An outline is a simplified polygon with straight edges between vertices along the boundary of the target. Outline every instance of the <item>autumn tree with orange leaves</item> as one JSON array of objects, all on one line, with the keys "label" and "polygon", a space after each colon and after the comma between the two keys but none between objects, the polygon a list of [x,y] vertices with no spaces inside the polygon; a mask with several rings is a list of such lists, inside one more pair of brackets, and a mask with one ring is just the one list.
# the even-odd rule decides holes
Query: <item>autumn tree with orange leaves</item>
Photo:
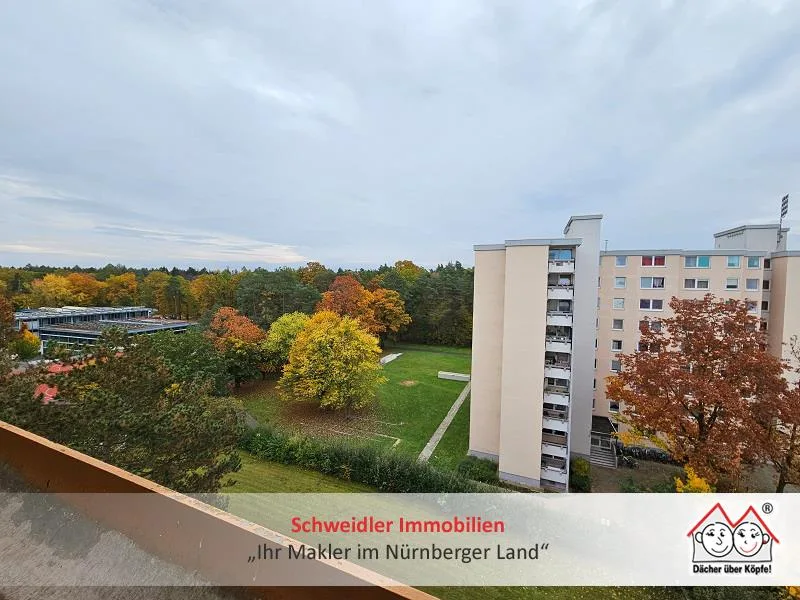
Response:
[{"label": "autumn tree with orange leaves", "polygon": [[324,293],[316,308],[317,312],[330,311],[342,316],[348,316],[357,320],[365,330],[374,335],[382,336],[390,332],[395,334],[403,327],[411,323],[411,317],[406,313],[404,302],[397,291],[378,288],[373,291],[368,290],[354,277],[350,275],[343,275],[336,278],[331,284],[329,290]]},{"label": "autumn tree with orange leaves", "polygon": [[262,371],[265,360],[262,345],[266,338],[266,332],[245,316],[240,314],[236,309],[229,307],[221,307],[214,315],[205,333],[224,358],[229,372],[234,381],[235,386],[239,387],[243,381],[255,377]]},{"label": "autumn tree with orange leaves", "polygon": [[641,328],[640,352],[620,355],[622,370],[607,380],[607,398],[624,403],[621,421],[664,448],[677,460],[694,469],[697,474],[712,483],[722,478],[736,480],[744,464],[756,461],[761,454],[757,420],[758,407],[780,397],[785,387],[784,364],[766,351],[766,340],[758,328],[758,318],[749,314],[746,302],[734,300],[719,300],[709,294],[701,299],[672,299],[669,304],[675,316],[659,320],[662,326],[655,328],[644,321]]},{"label": "autumn tree with orange leaves", "polygon": [[788,345],[792,359],[791,369],[793,373],[792,382],[782,394],[774,395],[759,403],[754,415],[759,426],[762,458],[773,465],[778,474],[776,493],[783,493],[787,484],[800,485],[800,382],[797,377],[800,372],[800,341],[797,336],[793,336]]}]

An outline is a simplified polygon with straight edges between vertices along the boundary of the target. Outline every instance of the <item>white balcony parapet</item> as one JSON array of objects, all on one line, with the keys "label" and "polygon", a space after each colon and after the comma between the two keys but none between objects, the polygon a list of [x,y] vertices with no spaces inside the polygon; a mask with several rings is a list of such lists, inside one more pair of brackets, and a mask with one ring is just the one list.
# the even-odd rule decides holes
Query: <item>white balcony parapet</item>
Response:
[{"label": "white balcony parapet", "polygon": [[565,420],[547,417],[543,417],[542,423],[542,427],[553,430],[558,431],[568,432],[569,428],[569,422]]},{"label": "white balcony parapet", "polygon": [[546,324],[553,326],[572,326],[573,322],[573,317],[572,313],[551,312],[549,310],[546,317]]},{"label": "white balcony parapet", "polygon": [[568,452],[568,449],[566,445],[560,445],[552,444],[547,442],[543,442],[541,447],[543,453],[549,454],[553,456],[566,457]]},{"label": "white balcony parapet", "polygon": [[543,466],[540,473],[542,481],[543,480],[551,481],[559,483],[566,484],[567,480],[567,473],[566,469],[560,469],[556,467]]},{"label": "white balcony parapet", "polygon": [[574,298],[574,289],[571,287],[554,286],[550,287],[549,285],[547,292],[547,299],[565,299],[570,300]]},{"label": "white balcony parapet", "polygon": [[564,409],[568,408],[569,404],[569,394],[560,394],[545,392],[543,399],[544,403],[552,404],[558,406],[564,407]]},{"label": "white balcony parapet", "polygon": [[568,367],[561,367],[550,365],[545,365],[544,373],[545,377],[549,377],[568,380],[570,377],[571,369]]},{"label": "white balcony parapet", "polygon": [[575,269],[575,260],[550,260],[548,266],[548,271],[551,273],[573,273]]},{"label": "white balcony parapet", "polygon": [[571,342],[568,338],[562,338],[558,339],[552,338],[546,338],[545,343],[545,350],[548,351],[555,352],[570,353],[572,349]]}]

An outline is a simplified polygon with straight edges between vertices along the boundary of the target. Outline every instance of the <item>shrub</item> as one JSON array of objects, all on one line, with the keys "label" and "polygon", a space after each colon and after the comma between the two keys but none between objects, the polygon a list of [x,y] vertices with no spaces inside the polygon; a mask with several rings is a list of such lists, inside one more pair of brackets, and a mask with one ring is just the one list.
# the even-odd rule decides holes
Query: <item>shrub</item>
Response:
[{"label": "shrub", "polygon": [[570,467],[569,486],[571,492],[587,493],[591,491],[590,463],[585,458],[575,458],[570,460]]},{"label": "shrub", "polygon": [[461,474],[440,471],[425,463],[420,463],[413,456],[341,439],[328,440],[288,433],[266,425],[246,432],[240,443],[241,448],[265,460],[316,470],[323,473],[376,488],[379,492],[404,493],[465,493],[506,492],[507,490],[469,479]]},{"label": "shrub", "polygon": [[457,472],[461,475],[469,479],[495,485],[499,483],[498,470],[498,464],[488,459],[482,459],[472,456],[468,456],[461,460],[457,467]]}]

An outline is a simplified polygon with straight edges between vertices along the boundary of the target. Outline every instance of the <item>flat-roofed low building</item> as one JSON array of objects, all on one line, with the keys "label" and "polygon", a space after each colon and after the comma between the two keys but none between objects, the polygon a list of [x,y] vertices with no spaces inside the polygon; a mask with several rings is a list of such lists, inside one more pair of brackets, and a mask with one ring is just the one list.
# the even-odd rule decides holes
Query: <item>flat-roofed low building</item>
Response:
[{"label": "flat-roofed low building", "polygon": [[110,328],[120,328],[130,335],[152,334],[163,331],[172,331],[176,333],[183,333],[194,324],[188,321],[166,319],[153,317],[154,309],[140,306],[122,307],[80,307],[67,306],[58,308],[47,307],[21,310],[14,313],[15,327],[20,330],[23,326],[40,336],[42,352],[51,342],[71,347],[95,344],[102,334]]}]

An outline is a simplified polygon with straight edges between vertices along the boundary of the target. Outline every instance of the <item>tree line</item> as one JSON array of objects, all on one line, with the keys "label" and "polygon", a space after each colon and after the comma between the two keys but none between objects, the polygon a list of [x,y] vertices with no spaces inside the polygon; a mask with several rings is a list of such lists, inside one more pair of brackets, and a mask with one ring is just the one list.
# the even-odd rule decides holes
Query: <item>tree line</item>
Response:
[{"label": "tree line", "polygon": [[[265,330],[282,315],[294,312],[313,313],[318,304],[326,298],[345,298],[362,304],[361,313],[371,304],[383,305],[384,319],[391,319],[393,307],[401,301],[410,320],[395,331],[378,331],[368,324],[367,329],[380,336],[384,343],[391,339],[419,343],[454,345],[471,344],[473,292],[473,269],[464,267],[457,262],[426,269],[406,260],[374,269],[333,270],[317,262],[311,262],[298,268],[224,270],[214,271],[190,269],[130,269],[122,265],[108,265],[100,269],[74,267],[66,269],[28,265],[23,268],[0,268],[0,294],[9,300],[14,309],[48,306],[144,305],[155,309],[164,317],[208,321],[219,307],[232,307]],[[353,293],[357,283],[364,291]]]}]

